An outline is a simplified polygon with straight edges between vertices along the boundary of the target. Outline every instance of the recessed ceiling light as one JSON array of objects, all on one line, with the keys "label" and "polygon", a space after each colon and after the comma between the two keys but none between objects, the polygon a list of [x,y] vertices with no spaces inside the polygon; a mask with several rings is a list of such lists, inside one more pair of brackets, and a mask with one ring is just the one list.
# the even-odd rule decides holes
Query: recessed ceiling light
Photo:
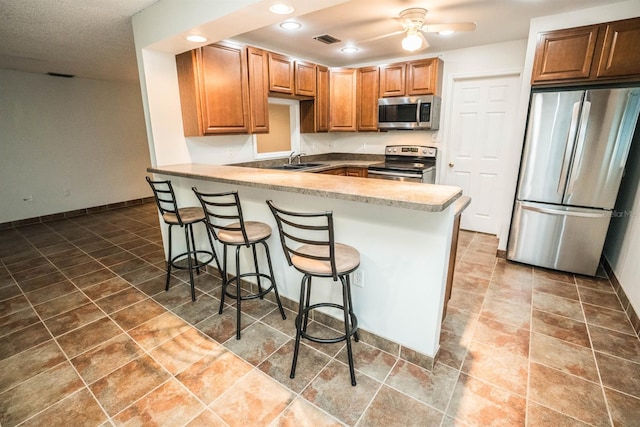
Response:
[{"label": "recessed ceiling light", "polygon": [[349,46],[351,47],[345,47],[341,49],[342,52],[346,54],[350,54],[355,53],[359,50],[357,47]]},{"label": "recessed ceiling light", "polygon": [[294,9],[292,6],[284,3],[275,3],[269,7],[269,11],[275,14],[279,14],[281,15],[293,13]]},{"label": "recessed ceiling light", "polygon": [[287,21],[280,24],[280,27],[287,30],[296,30],[300,28],[301,26],[301,24],[297,22],[291,21]]},{"label": "recessed ceiling light", "polygon": [[190,35],[186,37],[187,40],[193,42],[206,42],[207,40],[207,38],[201,35]]},{"label": "recessed ceiling light", "polygon": [[438,34],[442,36],[448,36],[453,34],[456,32],[453,30],[447,30],[443,31],[440,31]]}]

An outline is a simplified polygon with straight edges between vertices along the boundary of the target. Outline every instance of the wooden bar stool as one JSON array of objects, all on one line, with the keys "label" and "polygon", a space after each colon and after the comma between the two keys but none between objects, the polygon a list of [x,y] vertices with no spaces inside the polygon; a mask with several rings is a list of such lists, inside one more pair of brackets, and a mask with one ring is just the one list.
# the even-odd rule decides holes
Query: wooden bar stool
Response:
[{"label": "wooden bar stool", "polygon": [[[153,191],[156,203],[163,221],[168,225],[169,248],[167,262],[167,274],[165,291],[169,291],[171,272],[172,268],[189,270],[192,302],[196,300],[193,269],[199,274],[201,269],[215,259],[218,270],[221,271],[219,263],[208,228],[206,232],[212,250],[197,250],[193,233],[193,225],[197,223],[205,223],[205,215],[201,207],[187,207],[179,208],[170,180],[151,180],[147,175],[146,179]],[[186,247],[186,251],[175,256],[172,255],[172,229],[174,225],[184,228]],[[186,266],[180,264],[185,258],[187,262]]]},{"label": "wooden bar stool", "polygon": [[[317,343],[334,343],[346,340],[349,367],[352,386],[356,385],[351,342],[351,336],[358,343],[357,319],[353,311],[349,274],[357,269],[360,263],[360,255],[357,249],[334,241],[333,215],[331,211],[319,213],[302,213],[283,210],[275,206],[272,201],[266,201],[276,220],[284,253],[288,263],[303,274],[300,291],[299,311],[295,321],[296,329],[296,338],[290,378],[294,379],[301,337]],[[310,312],[321,307],[330,307],[342,310],[345,334],[334,338],[321,338],[312,336],[306,332]],[[332,278],[334,282],[340,280],[342,287],[342,305],[326,302],[310,304],[312,277]]]},{"label": "wooden bar stool", "polygon": [[[272,235],[272,229],[268,224],[261,222],[244,220],[239,197],[237,191],[221,193],[201,193],[194,186],[192,189],[198,198],[205,213],[205,220],[208,227],[216,239],[223,244],[223,266],[222,273],[223,281],[219,313],[223,311],[225,296],[236,299],[237,323],[236,339],[241,339],[241,301],[262,298],[273,289],[282,319],[287,319],[280,300],[273,270],[268,246],[266,240]],[[255,272],[240,273],[240,251],[243,246],[252,249]],[[255,277],[259,292],[241,295],[241,280],[245,277]],[[257,258],[256,245],[261,244],[264,248],[269,270],[269,275],[260,272]],[[235,247],[235,277],[229,278],[227,272],[227,249],[230,245]],[[228,285],[235,282],[236,289],[235,294],[228,291]],[[263,288],[261,279],[266,279],[270,283],[267,288]]]}]

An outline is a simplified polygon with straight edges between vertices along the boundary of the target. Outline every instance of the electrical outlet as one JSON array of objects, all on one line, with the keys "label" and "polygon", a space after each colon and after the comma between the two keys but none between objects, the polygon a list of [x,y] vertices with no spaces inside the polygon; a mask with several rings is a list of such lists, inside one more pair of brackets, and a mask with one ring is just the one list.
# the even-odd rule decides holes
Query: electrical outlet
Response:
[{"label": "electrical outlet", "polygon": [[65,197],[69,197],[70,195],[70,189],[68,188],[64,188],[63,193]]},{"label": "electrical outlet", "polygon": [[360,270],[358,270],[354,272],[353,271],[352,276],[354,286],[360,287],[363,288],[364,286],[364,271]]}]

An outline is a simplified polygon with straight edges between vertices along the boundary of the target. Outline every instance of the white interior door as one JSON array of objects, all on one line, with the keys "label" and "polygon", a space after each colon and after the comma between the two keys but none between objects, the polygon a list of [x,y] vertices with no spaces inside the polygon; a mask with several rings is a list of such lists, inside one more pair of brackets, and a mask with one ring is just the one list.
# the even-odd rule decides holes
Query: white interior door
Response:
[{"label": "white interior door", "polygon": [[502,181],[505,169],[504,160],[507,146],[513,137],[514,125],[519,94],[519,75],[508,76],[454,79],[452,89],[453,94],[450,106],[450,117],[446,142],[448,160],[445,164],[446,174],[446,183],[461,187],[466,195],[471,197],[472,201],[463,214],[461,220],[461,228],[469,230],[493,234],[499,234],[502,219],[500,214],[504,188]]}]

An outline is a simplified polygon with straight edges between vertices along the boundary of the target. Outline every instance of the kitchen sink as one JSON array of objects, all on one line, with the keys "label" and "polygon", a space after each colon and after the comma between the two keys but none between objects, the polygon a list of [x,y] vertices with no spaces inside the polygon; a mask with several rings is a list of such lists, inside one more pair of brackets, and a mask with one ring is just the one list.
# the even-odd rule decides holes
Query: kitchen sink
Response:
[{"label": "kitchen sink", "polygon": [[266,169],[279,170],[298,170],[315,167],[320,166],[323,164],[321,163],[304,163],[296,164],[298,163],[294,164],[288,164],[273,166],[266,167]]}]

